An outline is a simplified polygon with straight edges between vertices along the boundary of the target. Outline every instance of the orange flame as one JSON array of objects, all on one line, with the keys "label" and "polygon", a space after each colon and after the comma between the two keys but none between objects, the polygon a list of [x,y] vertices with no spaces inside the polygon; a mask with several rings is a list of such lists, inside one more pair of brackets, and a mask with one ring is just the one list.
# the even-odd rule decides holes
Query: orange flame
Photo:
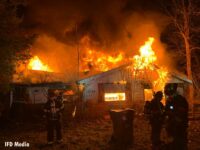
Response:
[{"label": "orange flame", "polygon": [[153,69],[151,65],[153,63],[157,60],[157,58],[154,51],[152,49],[152,47],[151,47],[154,41],[154,38],[153,37],[149,37],[148,41],[146,41],[144,45],[140,47],[139,53],[140,51],[140,55],[138,55],[134,56],[134,69],[148,69],[152,70]]},{"label": "orange flame", "polygon": [[116,56],[112,56],[104,53],[102,52],[97,52],[93,50],[88,49],[86,53],[86,55],[83,59],[82,57],[83,62],[81,67],[84,72],[89,71],[93,68],[97,71],[105,72],[106,71],[117,66],[119,62],[120,63],[123,59],[123,55],[124,54],[120,53]]},{"label": "orange flame", "polygon": [[155,78],[153,82],[152,82],[154,90],[159,90],[163,89],[165,84],[168,72],[166,68],[155,68],[154,64],[155,64],[157,60],[157,55],[156,57],[155,53],[152,48],[152,45],[154,41],[154,38],[149,36],[148,41],[146,41],[144,45],[141,46],[139,51],[140,53],[140,55],[137,55],[133,57],[133,62],[134,60],[133,67],[134,69],[133,74],[136,75],[135,69],[136,70],[141,70],[142,74],[143,72],[144,76],[147,76],[148,74],[147,72],[146,75],[144,70],[152,71],[156,71],[156,72],[158,76],[156,80]]},{"label": "orange flame", "polygon": [[28,69],[31,70],[38,70],[42,71],[53,72],[48,66],[48,65],[43,64],[43,63],[39,58],[38,56],[34,56],[34,57],[30,59],[28,66]]},{"label": "orange flame", "polygon": [[161,68],[157,70],[157,72],[159,76],[159,78],[153,82],[154,86],[154,89],[157,90],[163,89],[165,85],[167,78],[168,72],[166,68]]},{"label": "orange flame", "polygon": [[147,79],[147,81],[152,84],[151,85],[154,90],[158,90],[163,89],[163,88],[165,84],[168,72],[166,68],[156,68],[155,66],[157,59],[157,57],[154,50],[153,50],[152,46],[155,40],[153,37],[149,37],[147,41],[145,41],[145,44],[140,47],[139,51],[139,55],[136,55],[129,59],[124,57],[123,53],[120,52],[117,56],[113,56],[100,52],[86,48],[86,53],[84,58],[82,58],[81,69],[85,72],[87,72],[93,69],[97,71],[104,72],[108,70],[118,66],[123,63],[130,61],[132,61],[133,65],[128,67],[132,72],[133,77],[139,78],[142,79]]}]

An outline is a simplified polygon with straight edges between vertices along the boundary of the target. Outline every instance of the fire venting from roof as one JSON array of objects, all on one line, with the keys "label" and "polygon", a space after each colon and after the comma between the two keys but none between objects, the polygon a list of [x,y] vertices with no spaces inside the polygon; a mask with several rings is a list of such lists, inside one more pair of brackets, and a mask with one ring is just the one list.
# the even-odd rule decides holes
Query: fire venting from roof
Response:
[{"label": "fire venting from roof", "polygon": [[149,81],[146,82],[150,82],[151,85],[150,85],[155,91],[163,89],[165,84],[167,80],[167,76],[168,72],[167,68],[161,67],[158,68],[156,65],[157,61],[157,57],[153,49],[152,50],[152,45],[155,39],[153,37],[149,37],[145,44],[141,46],[139,50],[140,54],[141,55],[135,55],[132,60],[133,60],[132,70],[133,74],[133,77],[140,78],[142,78]]},{"label": "fire venting from roof", "polygon": [[112,68],[116,67],[125,59],[123,54],[122,52],[114,56],[93,50],[89,49],[86,52],[85,58],[84,56],[81,61],[82,61],[81,66],[81,71],[87,73],[85,72],[89,72],[92,69],[94,69],[99,72],[104,72],[110,70]]},{"label": "fire venting from roof", "polygon": [[155,40],[155,38],[151,37],[149,37],[147,41],[145,41],[144,45],[140,46],[139,51],[139,55],[135,55],[131,57],[125,57],[125,55],[122,51],[115,55],[111,55],[101,52],[96,51],[98,50],[92,50],[86,47],[86,51],[84,56],[81,60],[81,71],[85,73],[85,72],[89,72],[93,70],[95,70],[98,72],[104,72],[117,67],[123,64],[127,63],[132,64],[128,68],[132,73],[132,78],[144,80],[150,84],[149,86],[155,90],[159,90],[163,89],[167,79],[168,70],[166,68],[162,67],[157,68],[158,58],[156,54],[152,47],[153,44]]},{"label": "fire venting from roof", "polygon": [[24,63],[21,62],[16,69],[16,74],[14,74],[13,79],[14,82],[33,83],[51,82],[61,81],[62,74],[56,72],[45,63],[36,55],[35,55],[26,62]]},{"label": "fire venting from roof", "polygon": [[[104,72],[109,70],[120,66],[126,64],[131,64],[127,69],[132,73],[132,79],[136,79],[143,80],[155,91],[163,89],[167,79],[168,69],[160,66],[158,68],[157,66],[160,55],[156,55],[157,53],[152,46],[156,40],[154,37],[149,37],[144,43],[138,50],[139,54],[131,56],[126,54],[126,51],[121,50],[117,53],[111,54],[106,53],[103,51],[99,51],[94,48],[90,48],[90,46],[85,45],[85,49],[82,52],[80,56],[80,66],[79,71],[85,74],[87,73],[91,75],[95,73]],[[30,82],[43,82],[62,81],[66,81],[61,79],[61,78],[57,76],[55,68],[51,65],[47,65],[47,61],[41,60],[36,54],[27,62],[21,71],[19,71],[21,75],[21,82],[25,81],[29,78]],[[56,58],[52,59],[51,58],[51,62],[56,62]],[[63,59],[60,56],[59,59]],[[78,66],[75,63],[74,66]],[[64,64],[61,66],[65,66]],[[95,70],[96,72],[92,71]]]},{"label": "fire venting from roof", "polygon": [[148,40],[149,41],[146,41],[144,45],[141,46],[139,50],[140,54],[141,55],[135,55],[133,58],[134,64],[133,68],[134,66],[134,69],[152,69],[150,70],[154,69],[152,67],[152,63],[156,63],[155,62],[157,59],[157,55],[156,57],[155,53],[152,48],[152,45],[154,41],[154,38],[153,37],[149,37]]},{"label": "fire venting from roof", "polygon": [[38,56],[35,56],[29,60],[28,67],[26,67],[30,70],[36,70],[40,71],[53,72],[53,70],[49,68],[49,66],[45,64],[43,64],[43,63],[39,58]]}]

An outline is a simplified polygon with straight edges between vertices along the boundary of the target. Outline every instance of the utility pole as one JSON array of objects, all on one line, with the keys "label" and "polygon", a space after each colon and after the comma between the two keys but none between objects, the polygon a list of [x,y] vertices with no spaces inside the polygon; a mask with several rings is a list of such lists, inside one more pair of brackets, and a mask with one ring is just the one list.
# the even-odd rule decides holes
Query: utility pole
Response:
[{"label": "utility pole", "polygon": [[79,46],[78,35],[77,24],[76,22],[75,29],[75,40],[76,44],[77,58],[77,76],[75,80],[77,91],[76,96],[74,109],[72,113],[72,117],[74,118],[76,114],[78,103],[80,103],[80,96],[79,83],[78,83],[80,76],[79,71],[80,73],[80,69],[79,65],[80,67],[80,63],[79,59],[80,61],[80,55]]},{"label": "utility pole", "polygon": [[80,76],[80,52],[79,47],[78,34],[77,23],[76,25],[76,42],[77,56],[77,60],[78,58],[77,63],[78,66],[77,67],[77,82],[79,80]]},{"label": "utility pole", "polygon": [[[82,105],[82,103],[80,97],[80,93],[81,95],[80,90],[80,86],[78,80],[79,82],[80,76],[80,50],[78,36],[78,27],[76,23],[76,42],[77,56],[77,94],[78,96],[77,100],[80,105],[81,103],[81,107],[83,110]],[[76,107],[75,105],[75,109],[76,111]]]}]

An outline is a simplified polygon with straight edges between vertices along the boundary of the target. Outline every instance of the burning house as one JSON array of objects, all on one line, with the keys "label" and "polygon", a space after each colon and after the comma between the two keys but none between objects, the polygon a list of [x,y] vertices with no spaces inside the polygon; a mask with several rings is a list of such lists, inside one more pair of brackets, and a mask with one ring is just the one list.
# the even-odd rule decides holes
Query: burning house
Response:
[{"label": "burning house", "polygon": [[46,103],[48,99],[48,92],[49,90],[53,90],[58,93],[60,92],[64,93],[64,100],[67,101],[74,96],[74,93],[72,92],[73,86],[72,84],[69,84],[61,82],[52,82],[50,83],[44,83],[26,84],[22,83],[14,84],[12,85],[12,89],[10,92],[10,99],[11,115],[16,118],[17,117],[25,117],[27,113],[28,114],[35,116],[40,116],[42,112],[44,103]]},{"label": "burning house", "polygon": [[45,83],[27,84],[18,83],[20,84],[14,84],[12,85],[11,98],[12,103],[16,103],[33,104],[42,104],[46,103],[48,96],[48,90],[52,89],[59,90],[64,90],[66,91],[70,89],[70,90],[72,89],[71,84],[68,84],[60,82],[53,82],[49,83]]},{"label": "burning house", "polygon": [[22,66],[19,66],[19,68],[17,68],[18,74],[15,75],[13,81],[14,79],[14,81],[12,85],[11,98],[12,102],[16,103],[21,102],[19,103],[34,104],[38,104],[45,103],[47,100],[47,94],[49,89],[67,89],[69,86],[69,84],[63,83],[59,77],[60,74],[53,71],[48,65],[43,63],[39,58],[38,56],[35,56],[30,59],[28,63]]},{"label": "burning house", "polygon": [[[101,63],[106,61],[106,59],[103,61],[100,60],[100,58],[96,59],[94,66],[99,62],[102,67],[107,69],[105,71],[95,75],[79,80],[79,84],[83,87],[82,95],[83,97],[83,101],[88,102],[94,103],[99,104],[97,103],[116,104],[122,106],[129,106],[137,108],[140,112],[146,100],[151,100],[153,96],[154,92],[164,89],[165,84],[174,83],[178,84],[178,90],[183,94],[186,89],[187,85],[193,83],[185,77],[172,73],[167,69],[163,67],[159,67],[156,63],[157,57],[151,46],[154,40],[155,39],[150,37],[145,43],[144,45],[140,47],[140,55],[136,55],[132,58],[132,62],[125,65],[108,70],[106,65]],[[88,60],[92,60],[87,58],[91,68],[91,64]],[[122,60],[117,58],[115,60]]]},{"label": "burning house", "polygon": [[27,64],[23,64],[17,68],[18,75],[17,73],[14,77],[12,85],[11,83],[10,98],[10,102],[11,114],[15,116],[16,117],[22,117],[28,113],[29,114],[34,115],[42,112],[43,108],[43,104],[47,102],[48,98],[48,92],[49,90],[53,90],[59,94],[60,92],[63,93],[63,97],[65,101],[69,101],[74,98],[76,91],[76,87],[71,83],[67,83],[63,82],[62,77],[63,74],[55,72],[49,66],[45,64],[40,60],[38,56],[35,56],[31,58]]},{"label": "burning house", "polygon": [[[81,61],[79,68],[81,72],[85,73],[92,72],[88,77],[80,76],[82,78],[78,80],[79,88],[79,92],[81,92],[82,100],[87,103],[98,104],[107,104],[112,107],[137,107],[137,109],[141,110],[146,100],[152,99],[154,92],[159,91],[164,89],[165,84],[170,82],[177,83],[180,91],[184,92],[185,88],[185,83],[192,83],[185,78],[176,75],[171,73],[167,68],[158,66],[158,62],[156,54],[152,47],[154,41],[154,37],[149,37],[145,44],[140,47],[139,51],[139,55],[135,55],[126,59],[122,51],[118,53],[120,54],[113,56],[109,55],[101,52],[86,48],[86,53],[85,57],[80,57]],[[24,75],[34,76],[33,79],[38,76],[32,72],[37,72],[41,78],[41,73],[45,73],[43,75],[44,79],[40,80],[40,84],[37,84],[29,86],[25,85],[26,89],[29,95],[29,99],[26,99],[25,101],[33,104],[38,103],[43,103],[48,99],[44,97],[45,93],[49,88],[50,83],[46,85],[46,81],[51,82],[56,80],[55,75],[56,73],[49,67],[40,60],[39,57],[35,56],[30,61],[28,65],[29,75],[26,70]],[[34,81],[39,82],[36,80],[32,80],[31,83]],[[93,71],[99,72],[95,74]],[[54,78],[50,79],[53,75]],[[17,101],[14,98],[13,101]],[[53,83],[50,85],[54,85]]]},{"label": "burning house", "polygon": [[[145,76],[147,77],[142,79],[140,78],[133,78],[130,74],[129,65],[124,65],[117,68],[98,74],[89,77],[81,80],[80,79],[79,84],[83,86],[83,101],[86,102],[90,101],[92,103],[107,103],[120,104],[120,106],[129,106],[134,107],[134,106],[140,109],[144,105],[144,101],[151,100],[155,91],[152,86],[150,82],[148,80],[148,75]],[[185,77],[178,75],[170,73],[168,73],[165,84],[171,83],[175,83],[178,84],[178,90],[180,94],[184,94],[188,84],[189,84],[193,83]]]},{"label": "burning house", "polygon": [[[120,67],[98,74],[94,75],[85,79],[79,80],[79,84],[83,86],[83,101],[89,101],[93,103],[99,103],[108,102],[116,104],[131,105],[132,100],[133,96],[132,93],[133,87],[131,82],[128,82],[127,77],[128,73],[126,70],[127,65],[125,65]],[[137,99],[139,103],[143,98],[142,88],[139,83],[137,87],[135,90],[137,90],[137,95],[134,95],[136,99]],[[137,84],[136,81],[135,84]]]}]

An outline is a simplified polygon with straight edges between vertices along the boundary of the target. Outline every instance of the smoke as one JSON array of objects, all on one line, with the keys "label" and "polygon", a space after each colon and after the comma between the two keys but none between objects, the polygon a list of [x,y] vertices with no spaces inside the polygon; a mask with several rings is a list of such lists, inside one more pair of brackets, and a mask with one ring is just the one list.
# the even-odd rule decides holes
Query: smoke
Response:
[{"label": "smoke", "polygon": [[[160,34],[165,26],[167,21],[166,17],[159,12],[157,0],[151,1],[150,2],[144,1],[139,2],[131,0],[66,0],[43,0],[42,4],[40,0],[29,0],[27,4],[22,27],[32,32],[34,32],[40,35],[32,47],[32,52],[38,55],[56,71],[65,73],[74,77],[77,70],[77,61],[78,57],[77,46],[79,46],[80,54],[83,54],[85,49],[86,45],[96,50],[112,54],[123,50],[128,58],[138,53],[139,47],[151,36],[156,39],[153,48],[159,56],[160,64],[165,63],[163,58],[167,57],[164,50],[164,46],[160,41]],[[84,39],[89,39],[86,44]]]},{"label": "smoke", "polygon": [[[55,1],[51,0],[44,0],[41,5],[41,1],[35,0],[30,0],[27,6],[26,13],[24,18],[24,22],[23,26],[27,28],[36,30],[39,33],[44,33],[52,36],[64,43],[70,44],[74,44],[86,35],[89,35],[94,41],[98,41],[99,45],[103,45],[112,41],[117,37],[119,37],[121,31],[120,29],[123,25],[124,16],[121,11],[125,4],[125,1],[119,0],[114,1],[98,0],[92,1],[94,0],[75,0],[77,1],[68,0],[70,1],[62,0]],[[108,41],[104,42],[105,36]]]}]

